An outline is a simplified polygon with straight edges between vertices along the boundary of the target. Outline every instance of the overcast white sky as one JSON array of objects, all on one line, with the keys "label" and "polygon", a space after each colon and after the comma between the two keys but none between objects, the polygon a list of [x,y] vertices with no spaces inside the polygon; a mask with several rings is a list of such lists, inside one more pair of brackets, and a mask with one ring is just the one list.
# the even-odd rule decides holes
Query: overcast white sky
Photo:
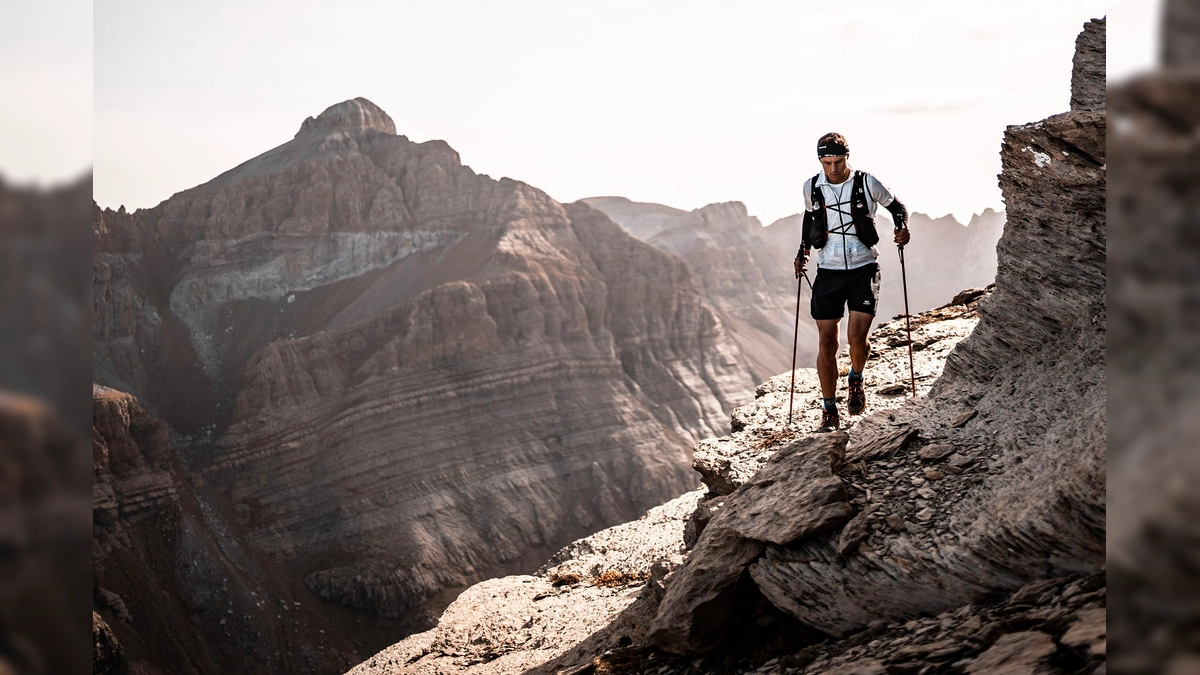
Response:
[{"label": "overcast white sky", "polygon": [[[526,180],[561,201],[612,194],[689,209],[715,201],[741,200],[766,223],[800,210],[799,182],[819,169],[812,149],[819,134],[836,129],[850,137],[853,165],[876,173],[912,210],[960,217],[1001,204],[995,178],[1004,125],[1033,121],[1068,108],[1073,40],[1087,19],[1110,13],[1109,78],[1151,65],[1157,6],[1125,0],[1020,0],[986,5],[948,0],[823,2],[433,2],[179,2],[99,0],[94,4],[94,127],[95,197],[102,206],[149,207],[290,139],[304,118],[348,97],[365,96],[390,113],[400,133],[416,141],[444,138],[477,172]],[[51,181],[79,173],[81,160],[67,153],[30,171],[18,141],[0,149],[0,173]],[[54,143],[52,111],[23,102],[22,121],[39,144]],[[21,38],[10,22],[4,37]]]}]

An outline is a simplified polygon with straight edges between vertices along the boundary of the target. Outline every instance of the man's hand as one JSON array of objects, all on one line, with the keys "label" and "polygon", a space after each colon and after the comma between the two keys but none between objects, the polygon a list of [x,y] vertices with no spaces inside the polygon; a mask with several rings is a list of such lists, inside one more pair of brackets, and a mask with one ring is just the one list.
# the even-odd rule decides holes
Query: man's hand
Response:
[{"label": "man's hand", "polygon": [[795,278],[799,279],[804,272],[807,261],[803,250],[801,250],[793,261],[794,265]]},{"label": "man's hand", "polygon": [[895,230],[895,243],[900,247],[905,246],[910,240],[910,235],[908,227],[900,228]]}]

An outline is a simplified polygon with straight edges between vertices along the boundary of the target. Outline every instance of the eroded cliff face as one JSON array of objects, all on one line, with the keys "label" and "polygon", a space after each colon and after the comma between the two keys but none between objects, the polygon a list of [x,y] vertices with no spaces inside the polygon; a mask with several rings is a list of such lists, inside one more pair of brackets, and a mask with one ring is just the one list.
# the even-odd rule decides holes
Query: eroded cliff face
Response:
[{"label": "eroded cliff face", "polygon": [[477,175],[443,142],[414,143],[395,133],[391,118],[365,99],[354,99],[306,120],[294,139],[152,209],[130,213],[94,209],[94,356],[97,381],[135,394],[178,435],[175,447],[188,480],[208,485],[217,537],[269,562],[275,577],[294,580],[316,598],[388,617],[408,616],[440,593],[506,570],[534,567],[566,541],[618,522],[693,486],[688,449],[724,426],[731,408],[747,399],[752,378],[718,315],[703,302],[684,263],[628,236],[602,214],[581,204],[564,206],[522,182]]}]

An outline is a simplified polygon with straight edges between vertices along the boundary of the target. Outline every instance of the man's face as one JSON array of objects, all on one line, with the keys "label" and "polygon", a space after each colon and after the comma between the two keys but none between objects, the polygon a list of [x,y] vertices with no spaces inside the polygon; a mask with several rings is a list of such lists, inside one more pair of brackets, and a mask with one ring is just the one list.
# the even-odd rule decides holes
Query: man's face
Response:
[{"label": "man's face", "polygon": [[819,158],[826,176],[830,183],[841,183],[848,179],[850,173],[850,169],[848,165],[848,155],[840,155],[842,156],[826,157]]}]

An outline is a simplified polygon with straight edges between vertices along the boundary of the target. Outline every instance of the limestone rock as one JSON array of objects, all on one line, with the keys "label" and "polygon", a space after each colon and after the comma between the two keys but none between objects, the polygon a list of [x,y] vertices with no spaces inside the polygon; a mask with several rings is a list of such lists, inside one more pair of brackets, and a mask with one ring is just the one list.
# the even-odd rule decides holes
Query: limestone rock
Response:
[{"label": "limestone rock", "polygon": [[743,596],[752,588],[745,574],[749,566],[764,551],[764,543],[744,537],[723,522],[731,511],[727,508],[710,523],[684,566],[675,572],[650,625],[648,640],[667,651],[687,653],[713,648],[724,624],[745,601]]},{"label": "limestone rock", "polygon": [[1049,675],[1057,671],[1046,663],[1048,657],[1057,650],[1050,635],[1036,631],[1027,631],[1005,635],[993,646],[967,667],[967,672],[992,675]]},{"label": "limestone rock", "polygon": [[918,451],[918,455],[921,459],[929,461],[940,461],[952,455],[956,451],[956,446],[946,443],[935,443],[922,448]]},{"label": "limestone rock", "polygon": [[954,417],[951,421],[950,425],[956,428],[964,426],[968,422],[976,416],[978,411],[974,410],[968,410]]},{"label": "limestone rock", "polygon": [[1106,103],[1107,90],[1106,81],[1106,17],[1088,22],[1077,38],[1072,77],[1070,107],[1071,111],[1085,111],[1104,110]]},{"label": "limestone rock", "polygon": [[[648,512],[640,519],[596,533],[562,549],[534,576],[509,576],[482,582],[464,591],[444,612],[435,629],[409,636],[348,671],[353,675],[382,675],[469,672],[475,675],[517,674],[537,669],[555,672],[587,666],[594,655],[643,638],[654,609],[684,559],[679,554],[662,554],[680,548],[684,523],[702,492],[696,490]],[[594,571],[623,571],[624,583],[605,585]],[[576,573],[581,579],[575,584],[555,584],[556,578]]]},{"label": "limestone rock", "polygon": [[851,519],[841,531],[836,548],[839,555],[845,556],[857,548],[859,544],[866,540],[870,532],[869,528],[871,512],[867,511],[862,511]]},{"label": "limestone rock", "polygon": [[851,462],[874,460],[891,455],[905,448],[919,436],[919,429],[907,427],[904,427],[876,435],[865,440],[856,440],[855,444],[846,452]]},{"label": "limestone rock", "polygon": [[[993,604],[958,606],[934,616],[923,616],[889,625],[877,622],[862,632],[809,649],[807,673],[824,673],[874,660],[897,672],[941,671],[991,673],[991,669],[1016,668],[1016,672],[1103,672],[1105,657],[1103,653],[1104,575],[1100,574],[1060,578],[1041,584],[1042,592],[1032,599],[1016,603],[1012,597]],[[1099,632],[1101,638],[1088,642],[1083,637],[1084,629],[1071,633],[1085,624],[1089,638]],[[999,647],[984,660],[982,656],[994,647]],[[1020,651],[1027,647],[1031,654]]]},{"label": "limestone rock", "polygon": [[648,579],[652,567],[659,561],[683,554],[683,531],[691,515],[695,510],[705,491],[699,488],[650,510],[638,520],[609,528],[571,543],[552,556],[537,572],[538,576],[546,577],[575,574],[584,579],[595,578],[609,571],[640,579]]},{"label": "limestone rock", "polygon": [[1076,616],[1076,621],[1060,640],[1063,645],[1085,650],[1097,655],[1102,655],[1106,653],[1105,639],[1107,632],[1107,609],[1092,609],[1079,611]]},{"label": "limestone rock", "polygon": [[[196,479],[189,480],[173,445],[167,425],[149,413],[134,396],[98,384],[93,387],[93,505],[92,550],[93,610],[110,628],[117,627],[127,669],[133,672],[254,672],[283,670],[285,661],[300,659],[308,670],[329,671],[344,663],[340,654],[353,653],[352,637],[340,634],[337,620],[318,608],[313,596],[296,599],[294,581],[251,564],[248,548],[220,514],[221,502]],[[278,631],[280,607],[287,609],[289,632],[294,638],[324,644],[325,651],[295,651]]]},{"label": "limestone rock", "polygon": [[845,447],[849,435],[839,432],[814,435],[785,446],[749,481],[743,485],[723,512],[722,524],[748,539],[784,544],[816,534],[845,523],[853,513],[842,481],[836,475],[845,459]]},{"label": "limestone rock", "polygon": [[396,127],[390,116],[376,105],[364,98],[359,97],[329,107],[316,118],[308,117],[295,136],[332,130],[362,131],[369,130],[392,135],[396,135]]}]

